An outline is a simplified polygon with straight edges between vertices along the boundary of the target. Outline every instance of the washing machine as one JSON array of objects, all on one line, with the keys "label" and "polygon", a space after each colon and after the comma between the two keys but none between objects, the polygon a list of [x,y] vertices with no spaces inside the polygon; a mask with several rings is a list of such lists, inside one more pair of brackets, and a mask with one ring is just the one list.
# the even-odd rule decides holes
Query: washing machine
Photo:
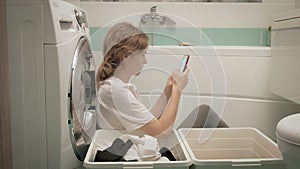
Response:
[{"label": "washing machine", "polygon": [[88,23],[85,11],[74,5],[60,0],[34,0],[28,1],[8,0],[8,42],[10,95],[12,128],[13,166],[15,168],[42,169],[40,168],[53,169],[68,169],[81,167],[89,145],[96,127],[96,107],[95,64],[94,59],[90,48]]}]

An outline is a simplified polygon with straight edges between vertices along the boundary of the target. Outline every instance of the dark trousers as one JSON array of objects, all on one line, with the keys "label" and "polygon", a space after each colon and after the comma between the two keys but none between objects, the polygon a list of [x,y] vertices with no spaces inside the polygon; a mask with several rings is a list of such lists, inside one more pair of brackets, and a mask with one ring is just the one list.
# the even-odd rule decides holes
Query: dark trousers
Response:
[{"label": "dark trousers", "polygon": [[188,116],[179,126],[178,128],[220,128],[229,127],[218,115],[210,106],[203,104],[194,109]]}]

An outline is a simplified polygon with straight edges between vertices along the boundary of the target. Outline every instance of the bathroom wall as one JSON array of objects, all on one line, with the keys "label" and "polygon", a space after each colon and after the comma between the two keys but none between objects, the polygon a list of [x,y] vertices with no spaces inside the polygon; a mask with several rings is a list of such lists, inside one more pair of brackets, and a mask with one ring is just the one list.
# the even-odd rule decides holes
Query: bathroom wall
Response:
[{"label": "bathroom wall", "polygon": [[296,8],[300,8],[300,0],[296,0],[295,6]]},{"label": "bathroom wall", "polygon": [[[273,15],[285,11],[295,8],[295,0],[265,0],[261,3],[224,3],[170,2],[97,2],[81,2],[78,0],[67,0],[78,5],[87,11],[89,19],[90,28],[92,33],[98,32],[93,39],[96,41],[101,39],[106,30],[106,26],[110,23],[117,20],[127,18],[138,25],[139,17],[137,17],[149,12],[151,6],[157,5],[157,12],[163,13],[168,15],[177,22],[175,28],[157,27],[158,31],[164,30],[169,33],[167,36],[174,36],[181,41],[187,41],[192,43],[195,45],[209,45],[248,46],[270,46],[270,34],[268,30],[269,27],[272,23]],[[178,41],[165,38],[165,36],[159,36],[157,35],[154,40],[154,45],[178,45]],[[209,41],[201,39],[200,35],[195,38],[195,32],[201,32]],[[95,50],[98,50],[99,42],[95,42]],[[101,30],[99,34],[99,29]]]},{"label": "bathroom wall", "polygon": [[[154,47],[150,47],[148,51],[148,67],[155,68],[162,67],[151,73],[151,69],[145,69],[142,75],[135,79],[133,82],[140,90],[144,104],[150,107],[149,100],[150,96],[155,96],[156,89],[161,89],[164,84],[167,77],[161,70],[169,68],[169,73],[178,65],[180,56],[185,53],[188,48],[182,47],[178,47],[177,39],[190,42],[205,50],[216,51],[217,55],[204,54],[204,58],[211,58],[211,56],[215,56],[220,59],[222,65],[226,81],[226,103],[223,116],[226,121],[233,127],[253,127],[257,128],[274,140],[276,139],[275,132],[275,128],[278,121],[284,116],[300,111],[300,106],[273,94],[269,89],[269,74],[271,50],[270,49],[270,35],[268,29],[272,24],[273,15],[295,8],[295,0],[265,0],[261,3],[186,3],[174,2],[170,3],[158,2],[145,2],[141,3],[131,2],[82,2],[73,0],[72,2],[87,11],[89,22],[92,45],[97,64],[99,64],[102,55],[101,53],[102,39],[107,31],[109,26],[115,22],[122,21],[129,21],[138,26],[141,15],[148,13],[151,6],[158,5],[157,11],[172,18],[176,21],[176,27],[159,27],[153,30],[159,35],[163,34],[165,36],[154,36]],[[211,97],[210,91],[205,89],[211,87],[210,79],[202,75],[208,72],[206,69],[200,69],[202,63],[198,63],[194,56],[191,60],[190,65],[193,72],[198,71],[193,77],[200,85],[198,94],[192,88],[193,86],[191,82],[182,99],[181,110],[176,121],[175,125],[179,124],[180,120],[184,119],[193,108],[200,103],[210,104]],[[219,94],[217,98],[221,98],[225,95]],[[157,53],[153,53],[153,49],[160,51]],[[159,45],[169,45],[167,46],[157,46]]]}]

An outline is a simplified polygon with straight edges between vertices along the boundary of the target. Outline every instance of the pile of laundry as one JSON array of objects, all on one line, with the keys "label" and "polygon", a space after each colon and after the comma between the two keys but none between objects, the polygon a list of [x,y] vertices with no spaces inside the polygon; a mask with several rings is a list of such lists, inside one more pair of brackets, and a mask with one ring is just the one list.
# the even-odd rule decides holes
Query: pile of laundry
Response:
[{"label": "pile of laundry", "polygon": [[104,142],[104,144],[98,145],[97,149],[98,149],[94,159],[95,162],[108,162],[127,161],[125,162],[134,161],[176,161],[176,160],[172,153],[169,149],[165,147],[159,148],[157,138],[147,135],[145,135],[141,138],[135,135],[124,134],[120,137],[115,139],[112,143]]}]

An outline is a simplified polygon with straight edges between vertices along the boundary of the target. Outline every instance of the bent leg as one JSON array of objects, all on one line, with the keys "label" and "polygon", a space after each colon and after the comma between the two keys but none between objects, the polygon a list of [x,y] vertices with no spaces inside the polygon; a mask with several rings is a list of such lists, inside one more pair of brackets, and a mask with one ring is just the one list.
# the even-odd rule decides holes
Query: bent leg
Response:
[{"label": "bent leg", "polygon": [[225,127],[229,127],[218,115],[210,106],[203,104],[194,109],[188,116],[179,126],[178,128],[212,128],[219,127],[217,128]]}]

